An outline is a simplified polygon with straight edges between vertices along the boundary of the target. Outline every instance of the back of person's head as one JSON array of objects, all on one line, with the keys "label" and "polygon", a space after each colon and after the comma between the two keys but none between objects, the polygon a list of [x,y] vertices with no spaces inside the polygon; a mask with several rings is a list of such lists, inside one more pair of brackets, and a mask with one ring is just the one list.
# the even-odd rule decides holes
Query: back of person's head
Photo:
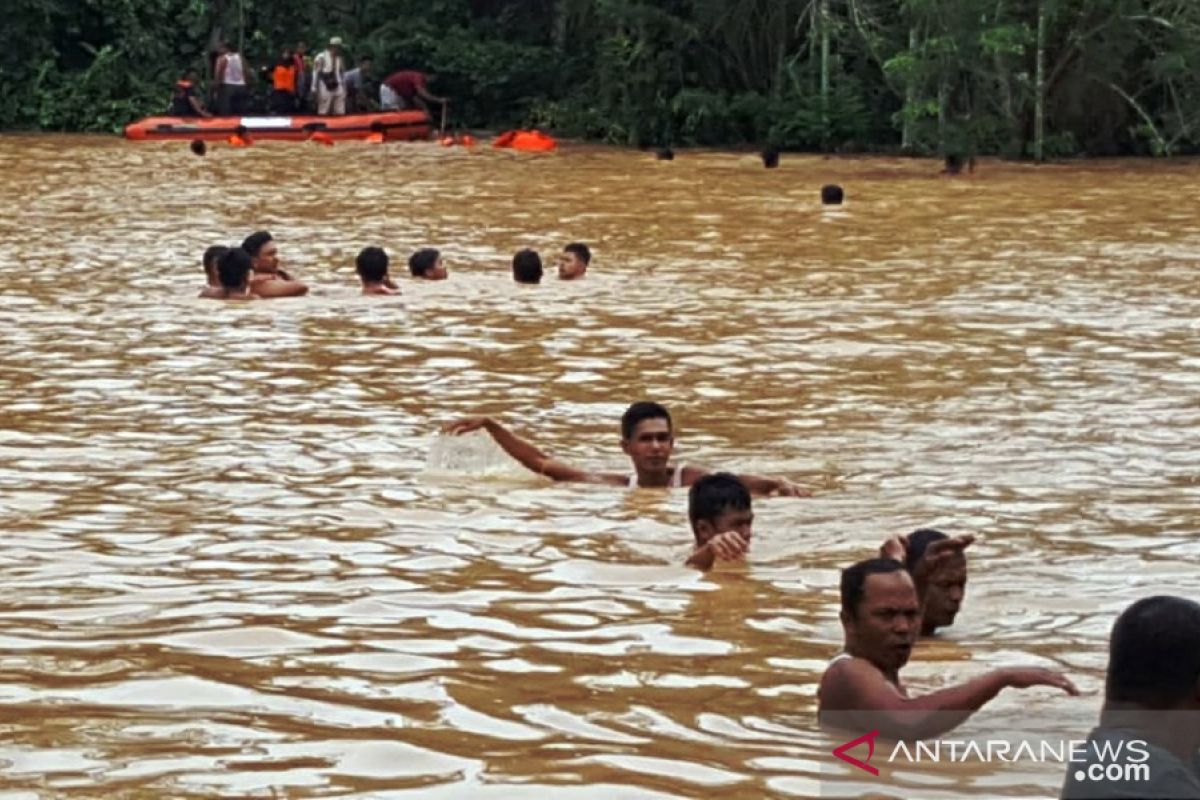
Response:
[{"label": "back of person's head", "polygon": [[541,258],[536,251],[529,249],[523,249],[514,255],[512,263],[512,271],[514,280],[519,283],[530,284],[539,284],[543,276],[543,268]]},{"label": "back of person's head", "polygon": [[440,257],[440,252],[432,248],[423,248],[413,253],[410,257],[408,263],[411,275],[415,277],[421,277],[428,271],[436,267],[437,262]]},{"label": "back of person's head", "polygon": [[622,438],[627,441],[631,439],[638,425],[645,420],[660,418],[665,419],[670,427],[673,427],[670,415],[665,407],[655,402],[641,401],[633,404],[624,412],[621,421]]},{"label": "back of person's head", "polygon": [[206,249],[203,255],[202,263],[206,274],[215,275],[217,266],[220,260],[225,254],[229,252],[230,248],[222,245],[215,245]]},{"label": "back of person's head", "polygon": [[832,184],[822,186],[821,193],[821,200],[823,205],[839,205],[843,203],[844,197],[844,190],[840,185]]},{"label": "back of person's head", "polygon": [[274,239],[270,232],[263,230],[253,233],[244,239],[241,248],[243,250],[253,258],[257,257],[263,246]]},{"label": "back of person's head", "polygon": [[1119,616],[1112,629],[1106,685],[1107,702],[1127,703],[1158,710],[1196,703],[1200,694],[1200,605],[1190,600],[1171,596],[1153,596],[1135,602]]},{"label": "back of person's head", "polygon": [[384,280],[388,274],[389,264],[389,258],[385,250],[379,247],[372,246],[362,249],[356,258],[356,271],[364,283],[378,283]]},{"label": "back of person's head", "polygon": [[673,160],[675,155],[673,149],[669,147],[664,147],[656,150],[656,160],[662,160],[669,161]]},{"label": "back of person's head", "polygon": [[840,589],[842,613],[851,617],[857,617],[857,610],[865,595],[865,584],[869,576],[895,573],[904,570],[904,566],[894,559],[872,558],[857,563],[841,572]]},{"label": "back of person's head", "polygon": [[742,511],[751,509],[751,496],[744,483],[736,475],[721,472],[706,475],[695,482],[689,491],[688,510],[689,520],[693,528],[701,521],[713,522],[726,510]]},{"label": "back of person's head", "polygon": [[778,167],[780,159],[780,153],[779,149],[773,146],[769,146],[762,151],[761,156],[765,167],[769,169]]},{"label": "back of person's head", "polygon": [[251,256],[242,248],[232,248],[222,256],[218,264],[218,278],[223,288],[231,290],[241,288],[245,283],[252,269]]},{"label": "back of person's head", "polygon": [[935,542],[949,538],[945,533],[932,529],[918,529],[909,535],[907,551],[904,566],[911,573],[923,557],[929,546]]},{"label": "back of person's head", "polygon": [[591,254],[589,247],[585,244],[576,242],[568,244],[564,248],[564,252],[575,254],[585,266],[590,264]]},{"label": "back of person's head", "polygon": [[960,174],[964,163],[963,155],[956,153],[950,153],[945,156],[944,161],[944,171],[949,174]]}]

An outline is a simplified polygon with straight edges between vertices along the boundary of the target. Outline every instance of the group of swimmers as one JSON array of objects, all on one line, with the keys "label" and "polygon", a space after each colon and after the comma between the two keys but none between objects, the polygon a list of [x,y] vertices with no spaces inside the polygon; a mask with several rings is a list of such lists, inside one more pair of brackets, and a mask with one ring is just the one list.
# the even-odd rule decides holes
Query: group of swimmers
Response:
[{"label": "group of swimmers", "polygon": [[[213,246],[204,251],[202,261],[207,284],[200,294],[202,298],[226,300],[244,300],[304,296],[310,288],[281,267],[277,244],[269,231],[258,231],[246,237],[239,247]],[[360,250],[355,263],[363,295],[397,295],[401,290],[390,274],[390,259],[384,248],[372,246]],[[448,278],[448,270],[439,251],[432,248],[422,248],[413,253],[407,261],[412,278],[424,280],[442,280]],[[566,245],[558,258],[558,277],[563,280],[577,280],[586,275],[591,259],[590,247],[577,242]],[[521,249],[512,259],[512,277],[518,284],[539,284],[545,272],[540,254],[530,249]]]},{"label": "group of swimmers", "polygon": [[[818,717],[822,726],[902,740],[935,738],[958,726],[1007,688],[1052,687],[1077,696],[1076,686],[1061,672],[1037,666],[1003,668],[921,696],[911,696],[900,677],[919,636],[932,636],[955,622],[965,597],[968,574],[966,551],[975,539],[969,535],[950,536],[932,529],[886,539],[876,555],[842,570],[840,585],[843,650],[830,661],[818,688]],[[1200,604],[1179,597],[1157,596],[1137,601],[1120,615],[1112,629],[1105,701],[1099,724],[1089,735],[1082,759],[1069,763],[1063,798],[1200,798]],[[454,435],[485,430],[505,452],[529,470],[552,479],[637,488],[689,487],[688,516],[695,544],[686,565],[709,571],[717,562],[743,560],[751,545],[753,520],[752,495],[809,496],[807,490],[785,478],[716,472],[689,464],[671,465],[675,429],[667,409],[651,401],[632,404],[621,419],[621,446],[633,465],[628,474],[589,470],[557,460],[490,417],[471,417],[447,424],[442,431]],[[1105,765],[1106,754],[1134,743],[1146,752],[1149,781],[1096,781],[1088,768]]]}]

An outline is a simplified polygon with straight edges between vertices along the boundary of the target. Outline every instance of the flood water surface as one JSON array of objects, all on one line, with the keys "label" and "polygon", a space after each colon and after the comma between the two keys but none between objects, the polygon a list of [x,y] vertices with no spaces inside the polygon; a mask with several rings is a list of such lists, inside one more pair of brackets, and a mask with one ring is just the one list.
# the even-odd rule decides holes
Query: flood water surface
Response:
[{"label": "flood water surface", "polygon": [[[0,181],[11,211],[0,219],[0,702],[0,788],[16,797],[743,798],[840,796],[868,789],[906,798],[1056,796],[1061,765],[972,763],[852,777],[815,726],[815,683],[840,644],[836,570],[873,553],[885,536],[926,526],[975,535],[967,599],[956,625],[918,648],[905,674],[916,689],[935,688],[998,666],[1031,663],[1067,670],[1085,695],[1008,691],[965,725],[962,737],[1008,728],[1047,737],[1083,738],[1101,702],[1108,630],[1120,609],[1148,593],[1197,594],[1197,526],[1199,165],[1114,162],[1039,167],[985,162],[973,178],[939,180],[934,162],[789,156],[772,172],[748,154],[682,153],[670,164],[636,152],[569,146],[547,157],[431,145],[264,145],[191,157],[185,143],[136,145],[105,138],[0,138]],[[690,548],[685,493],[549,484],[504,458],[481,433],[448,442],[437,430],[463,414],[491,414],[562,460],[624,471],[617,420],[629,402],[661,400],[674,412],[681,460],[738,471],[785,474],[815,490],[813,498],[758,500],[750,561],[703,576],[680,567]],[[273,231],[285,265],[315,288],[308,298],[234,305],[197,300],[204,247],[237,241],[259,227]],[[515,249],[537,247],[547,261],[571,240],[588,242],[596,256],[585,281],[515,287],[506,268]],[[359,247],[378,244],[390,251],[401,298],[358,297],[352,263]],[[441,248],[452,275],[442,284],[407,281],[406,256],[420,245]],[[846,186],[846,206],[822,211],[817,192],[828,181]]]}]

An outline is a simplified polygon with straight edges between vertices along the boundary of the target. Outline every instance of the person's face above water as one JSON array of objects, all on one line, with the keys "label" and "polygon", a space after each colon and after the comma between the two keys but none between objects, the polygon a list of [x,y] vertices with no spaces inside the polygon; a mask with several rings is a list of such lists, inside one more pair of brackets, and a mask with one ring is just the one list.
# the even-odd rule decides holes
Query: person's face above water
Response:
[{"label": "person's face above water", "polygon": [[736,531],[748,540],[752,539],[752,528],[754,517],[751,509],[740,510],[732,509],[725,509],[713,520],[699,520],[696,524],[696,531],[699,544],[703,544],[719,534],[731,531]]},{"label": "person's face above water", "polygon": [[274,272],[278,270],[279,264],[277,243],[272,240],[264,244],[260,249],[257,257],[252,260],[253,269],[258,272]]},{"label": "person's face above water", "polygon": [[565,251],[559,255],[558,267],[559,278],[565,280],[569,280],[578,278],[584,275],[587,267],[577,253]]},{"label": "person's face above water", "polygon": [[864,595],[854,615],[850,617],[843,615],[848,649],[853,649],[855,655],[865,658],[885,672],[902,668],[909,659],[920,626],[920,610],[915,586],[907,572],[900,570],[893,573],[868,575],[864,584]]},{"label": "person's face above water", "polygon": [[435,266],[425,272],[426,279],[435,280],[443,280],[448,278],[448,268],[445,266],[444,259],[438,258]]},{"label": "person's face above water", "polygon": [[952,625],[964,599],[967,580],[967,564],[965,556],[959,555],[944,564],[940,565],[932,576],[926,589],[923,613],[923,626],[926,632],[932,632],[933,628]]},{"label": "person's face above water", "polygon": [[658,418],[646,419],[637,424],[630,439],[623,442],[623,449],[633,462],[636,469],[646,471],[665,470],[668,465],[673,447],[673,436],[670,424],[666,418]]}]

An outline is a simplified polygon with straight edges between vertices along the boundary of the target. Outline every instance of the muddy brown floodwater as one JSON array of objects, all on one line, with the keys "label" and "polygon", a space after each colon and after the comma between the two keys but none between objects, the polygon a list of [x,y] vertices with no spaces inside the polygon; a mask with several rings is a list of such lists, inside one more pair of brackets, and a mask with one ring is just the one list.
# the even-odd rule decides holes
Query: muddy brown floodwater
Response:
[{"label": "muddy brown floodwater", "polygon": [[[873,552],[884,535],[926,525],[980,535],[960,623],[918,649],[906,675],[924,688],[1027,660],[1068,670],[1086,692],[1074,700],[1045,689],[1006,693],[961,729],[966,737],[1005,727],[1068,739],[1086,735],[1100,704],[1108,627],[1123,606],[1153,592],[1198,595],[1200,163],[1116,162],[1037,167],[985,161],[972,179],[939,180],[934,162],[790,156],[769,172],[750,154],[686,153],[661,164],[642,153],[571,145],[550,157],[417,145],[311,147],[276,143],[191,157],[185,143],[132,145],[109,137],[0,137],[0,181],[9,209],[0,220],[0,731],[2,797],[692,798],[821,797],[873,789],[897,797],[1043,797],[1058,792],[1061,765],[965,763],[943,770],[893,769],[862,781],[843,770],[815,725],[815,682],[838,646],[836,569]],[[759,501],[750,563],[701,577],[678,566],[689,549],[684,494],[547,484],[502,461],[482,438],[438,441],[438,426],[465,413],[493,413],[562,458],[622,469],[616,421],[627,403],[645,397],[667,402],[677,418],[680,456],[695,463],[788,475],[815,488],[813,499]],[[316,288],[310,298],[233,306],[198,300],[201,250],[262,227],[275,232],[285,264]],[[405,282],[399,301],[357,297],[351,259],[364,244],[385,245],[399,274],[414,247],[441,247],[452,275],[440,285]],[[587,281],[515,288],[506,271],[511,252],[529,245],[549,256],[579,238],[597,254]],[[833,180],[846,186],[847,205],[823,212],[817,190]]]}]

